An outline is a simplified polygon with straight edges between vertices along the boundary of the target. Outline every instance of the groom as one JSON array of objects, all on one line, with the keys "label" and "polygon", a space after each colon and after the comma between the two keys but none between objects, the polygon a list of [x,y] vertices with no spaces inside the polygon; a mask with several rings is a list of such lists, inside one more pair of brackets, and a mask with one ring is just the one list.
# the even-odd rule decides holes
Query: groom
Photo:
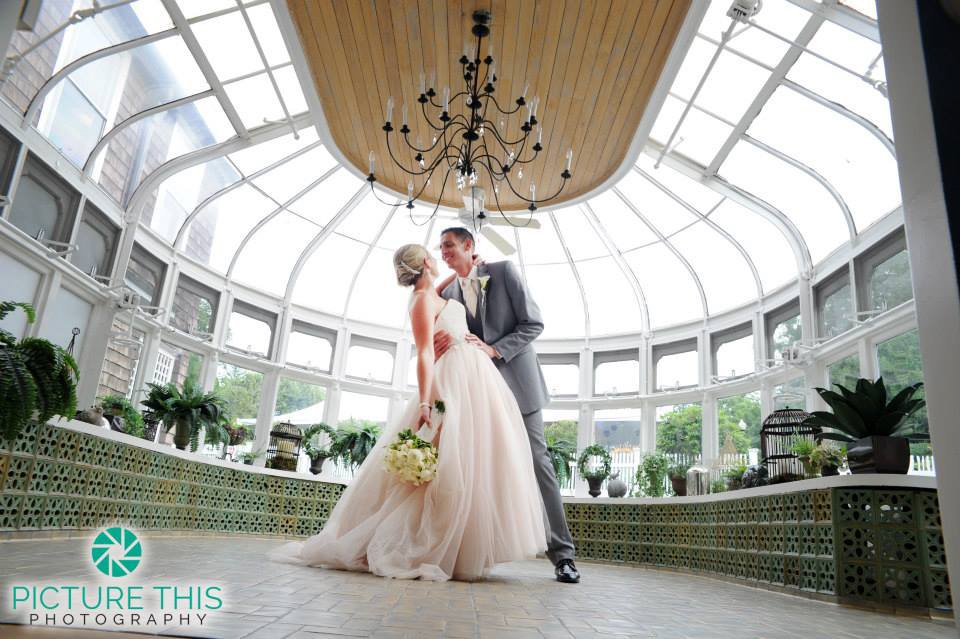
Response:
[{"label": "groom", "polygon": [[[473,257],[475,243],[473,235],[466,228],[454,227],[443,231],[441,237],[441,253],[443,260],[458,276],[440,292],[443,298],[460,300],[467,309],[467,322],[471,334],[466,337],[492,359],[516,398],[528,433],[537,480],[549,521],[548,558],[554,563],[557,581],[576,584],[581,579],[574,562],[575,549],[566,521],[558,484],[545,442],[542,409],[550,399],[532,342],[544,329],[539,309],[530,296],[515,265],[508,261],[475,265]],[[435,354],[438,359],[451,345],[449,334],[440,330],[435,337]]]}]

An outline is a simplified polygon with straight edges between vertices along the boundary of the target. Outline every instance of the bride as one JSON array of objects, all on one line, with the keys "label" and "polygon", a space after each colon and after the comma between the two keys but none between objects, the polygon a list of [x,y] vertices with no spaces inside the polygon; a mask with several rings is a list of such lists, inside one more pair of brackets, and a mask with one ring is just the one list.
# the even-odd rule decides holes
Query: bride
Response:
[{"label": "bride", "polygon": [[[490,359],[465,339],[468,333],[464,306],[457,300],[446,301],[437,294],[433,283],[438,274],[436,262],[423,246],[410,244],[397,249],[393,259],[399,285],[412,286],[411,323],[417,350],[418,397],[411,400],[400,417],[389,424],[343,494],[322,531],[302,542],[291,542],[269,553],[273,560],[320,567],[370,572],[385,577],[442,581],[453,579],[470,581],[484,576],[495,564],[534,557],[547,547],[542,503],[533,467],[529,441],[515,397]],[[403,429],[427,427],[438,450],[438,471],[434,480],[419,487],[404,483],[383,469],[384,450]],[[434,362],[433,334],[441,329],[453,336],[455,344]],[[432,408],[438,398],[446,409],[438,426]]]}]

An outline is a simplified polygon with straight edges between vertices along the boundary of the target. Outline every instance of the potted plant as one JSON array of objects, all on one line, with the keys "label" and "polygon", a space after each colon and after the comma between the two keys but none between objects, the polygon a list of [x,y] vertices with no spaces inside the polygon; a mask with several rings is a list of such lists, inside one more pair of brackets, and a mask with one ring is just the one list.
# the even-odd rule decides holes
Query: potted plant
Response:
[{"label": "potted plant", "polygon": [[565,439],[554,439],[548,435],[547,448],[547,452],[549,456],[557,479],[558,485],[562,485],[568,481],[570,476],[570,463],[576,456],[576,445]]},{"label": "potted plant", "polygon": [[669,465],[669,458],[661,452],[652,452],[644,455],[636,471],[635,483],[641,494],[647,497],[663,497],[665,493],[665,482],[667,477]]},{"label": "potted plant", "polygon": [[360,466],[372,450],[380,434],[380,427],[374,422],[364,422],[358,423],[351,419],[341,424],[340,428],[336,431],[329,449],[331,453],[330,457],[341,460],[344,465],[349,465],[355,468]]},{"label": "potted plant", "polygon": [[846,458],[846,448],[826,441],[820,441],[810,455],[811,462],[813,466],[819,469],[822,476],[835,476],[839,474],[839,469],[843,464]]},{"label": "potted plant", "polygon": [[676,496],[686,496],[686,474],[690,467],[690,464],[681,462],[675,462],[668,466],[667,473],[671,483],[674,492]]},{"label": "potted plant", "polygon": [[[333,455],[330,449],[330,445],[334,441],[335,431],[329,426],[323,423],[318,423],[307,428],[303,433],[304,449],[311,461],[310,472],[316,475],[322,473],[322,466],[325,460]],[[317,440],[321,434],[327,434],[329,443],[326,446],[318,444]]]},{"label": "potted plant", "polygon": [[200,429],[205,426],[216,433],[218,427],[222,428],[221,419],[224,409],[224,401],[214,393],[205,393],[195,380],[188,377],[184,382],[182,390],[172,383],[161,385],[148,383],[148,397],[141,403],[169,428],[175,425],[174,444],[179,450],[186,450],[188,444],[194,452],[198,447]]},{"label": "potted plant", "polygon": [[743,478],[744,475],[748,469],[748,465],[744,462],[739,462],[727,469],[724,474],[727,490],[737,490],[742,488]]},{"label": "potted plant", "polygon": [[244,452],[239,454],[238,458],[243,464],[248,465],[252,465],[255,460],[264,455],[263,449],[258,451],[252,451]]},{"label": "potted plant", "polygon": [[[26,338],[18,340],[8,331],[0,329],[0,436],[12,442],[30,419],[43,423],[55,415],[73,417],[76,412],[76,386],[79,375],[78,367],[72,356],[59,346],[43,338]],[[27,316],[28,324],[36,321],[35,312],[31,304],[15,302],[1,302],[0,307],[0,320],[19,307]]]},{"label": "potted plant", "polygon": [[805,425],[817,426],[828,430],[818,435],[818,439],[826,439],[848,443],[847,460],[852,473],[890,473],[907,474],[910,462],[909,436],[916,440],[925,439],[922,435],[911,432],[907,426],[907,419],[926,404],[924,399],[913,399],[922,386],[922,382],[908,386],[889,401],[882,377],[873,382],[865,378],[858,379],[854,392],[838,384],[839,393],[822,388],[815,388],[822,399],[832,408],[834,412],[816,411],[804,421]]},{"label": "potted plant", "polygon": [[590,495],[596,497],[600,495],[603,481],[610,476],[612,460],[610,453],[603,447],[598,444],[593,444],[584,449],[579,458],[577,463],[579,475],[588,481]]},{"label": "potted plant", "polygon": [[727,488],[726,482],[722,479],[717,479],[710,482],[709,492],[710,494],[717,493],[725,492]]},{"label": "potted plant", "polygon": [[[98,404],[103,407],[104,413],[111,422],[111,427],[115,430],[141,438],[145,435],[145,426],[143,418],[133,405],[126,397],[115,394],[111,394],[98,398]],[[122,420],[119,424],[117,419]]]},{"label": "potted plant", "polygon": [[802,465],[805,478],[810,478],[816,476],[816,468],[812,461],[811,457],[816,447],[815,443],[812,439],[805,437],[794,437],[790,449],[793,454],[795,454]]}]

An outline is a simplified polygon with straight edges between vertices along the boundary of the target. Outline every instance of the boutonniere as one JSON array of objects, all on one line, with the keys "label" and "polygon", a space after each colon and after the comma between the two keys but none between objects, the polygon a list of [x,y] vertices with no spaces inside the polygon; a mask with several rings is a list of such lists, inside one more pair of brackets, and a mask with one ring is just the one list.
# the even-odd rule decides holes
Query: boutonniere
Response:
[{"label": "boutonniere", "polygon": [[489,275],[483,275],[485,276],[480,276],[478,279],[480,283],[480,287],[481,291],[485,291],[490,277]]}]

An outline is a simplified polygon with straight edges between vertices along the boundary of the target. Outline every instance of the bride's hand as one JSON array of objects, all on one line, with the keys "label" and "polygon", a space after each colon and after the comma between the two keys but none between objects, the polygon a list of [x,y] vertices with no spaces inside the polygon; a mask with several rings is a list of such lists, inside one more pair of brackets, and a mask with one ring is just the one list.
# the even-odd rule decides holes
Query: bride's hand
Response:
[{"label": "bride's hand", "polygon": [[431,411],[431,407],[427,406],[420,406],[420,411],[417,426],[418,431],[425,423],[428,428],[432,429]]},{"label": "bride's hand", "polygon": [[485,265],[487,261],[477,254],[472,254],[472,265],[478,266]]}]

